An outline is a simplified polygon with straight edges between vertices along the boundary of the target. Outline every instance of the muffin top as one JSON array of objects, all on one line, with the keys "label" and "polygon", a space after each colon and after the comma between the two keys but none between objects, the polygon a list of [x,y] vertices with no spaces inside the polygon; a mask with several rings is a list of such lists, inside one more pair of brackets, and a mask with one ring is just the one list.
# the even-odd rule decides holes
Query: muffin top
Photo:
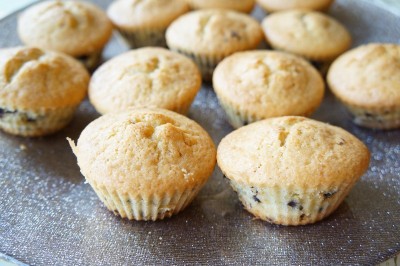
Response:
[{"label": "muffin top", "polygon": [[370,155],[366,146],[358,139],[343,129],[303,117],[288,116],[263,120],[238,129],[224,138],[218,146],[218,164],[227,176],[239,183],[250,184],[260,187],[265,186],[271,187],[275,186],[314,187],[343,185],[353,183],[354,179],[358,179],[368,168]]},{"label": "muffin top", "polygon": [[215,8],[228,9],[235,10],[241,12],[249,13],[253,9],[255,2],[255,0],[186,0],[189,4],[192,9],[206,9]]},{"label": "muffin top", "polygon": [[217,67],[214,73],[213,80],[213,85],[218,98],[222,98],[229,102],[234,106],[238,106],[250,113],[264,118],[287,115],[298,115],[309,114],[317,108],[322,100],[324,92],[324,82],[317,70],[302,58],[293,55],[280,52],[270,51],[249,51],[236,53],[224,59]]},{"label": "muffin top", "polygon": [[328,61],[334,59],[349,48],[351,44],[351,37],[346,28],[334,19],[324,14],[315,11],[299,10],[289,10],[275,13],[266,17],[262,23],[263,30],[267,40],[273,48],[297,54],[312,60],[317,60]]},{"label": "muffin top", "polygon": [[263,8],[269,12],[283,11],[283,10],[303,8],[304,9],[317,10],[321,10],[319,11],[325,10],[331,5],[334,0],[257,0],[257,1]]},{"label": "muffin top", "polygon": [[0,106],[11,110],[18,109],[32,109],[73,106],[82,101],[86,94],[89,81],[89,75],[83,65],[76,60],[66,55],[60,53],[41,50],[37,48],[19,47],[14,48],[0,49]]},{"label": "muffin top", "polygon": [[214,169],[216,152],[213,142],[207,133],[195,122],[186,117],[170,111],[161,109],[138,108],[123,112],[106,114],[92,122],[84,129],[79,138],[76,147],[71,140],[71,145],[76,156],[82,173],[90,183],[94,183],[99,187],[105,187],[111,191],[117,190],[134,196],[140,194],[159,194],[163,192],[167,195],[185,189],[189,189],[204,184]]},{"label": "muffin top", "polygon": [[166,37],[168,46],[185,51],[189,51],[207,55],[219,54],[228,55],[236,51],[245,50],[256,48],[262,39],[262,29],[258,22],[249,16],[238,12],[219,9],[206,9],[191,12],[182,16],[173,22],[167,30]]},{"label": "muffin top", "polygon": [[107,11],[109,17],[115,25],[122,29],[130,30],[134,30],[138,28],[144,28],[148,27],[153,28],[165,28],[174,20],[181,15],[187,12],[189,8],[185,1],[181,0],[148,0],[144,1],[140,0],[119,0],[112,2]]},{"label": "muffin top", "polygon": [[367,44],[351,50],[347,52],[334,61],[329,70],[327,79],[330,88],[336,96],[344,102],[357,106],[372,109],[385,109],[389,110],[399,108],[400,106],[400,45],[396,44],[386,44],[376,43],[374,44]]},{"label": "muffin top", "polygon": [[105,113],[125,110],[130,107],[156,107],[174,110],[174,108],[187,102],[191,103],[201,86],[201,77],[198,68],[189,58],[174,52],[161,48],[148,47],[127,52],[112,59],[104,64],[93,74],[89,88],[89,99],[100,113]]},{"label": "muffin top", "polygon": [[82,56],[96,52],[102,49],[108,41],[112,33],[112,25],[103,11],[94,5],[87,2],[79,1],[46,1],[37,4],[29,8],[19,17],[18,24],[18,32],[21,39],[25,44],[48,50],[53,50],[63,52],[76,57]]}]

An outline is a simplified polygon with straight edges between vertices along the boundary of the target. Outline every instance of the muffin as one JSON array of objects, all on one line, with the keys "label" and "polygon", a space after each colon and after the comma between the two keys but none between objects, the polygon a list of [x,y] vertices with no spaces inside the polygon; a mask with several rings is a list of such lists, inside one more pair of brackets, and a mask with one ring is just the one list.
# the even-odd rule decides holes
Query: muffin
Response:
[{"label": "muffin", "polygon": [[200,73],[197,67],[191,60],[184,56],[174,52],[161,48],[147,47],[149,48],[142,48],[127,52],[112,59],[104,64],[94,72],[89,87],[89,99],[98,112],[102,114],[113,112],[126,110],[130,107],[155,107],[167,109],[184,114],[186,114],[189,108],[201,86],[201,78]]},{"label": "muffin", "polygon": [[173,22],[167,30],[166,35],[166,39],[168,46],[171,50],[177,51],[193,59],[199,67],[205,80],[210,80],[213,72],[217,64],[224,58],[235,52],[254,49],[259,45],[263,38],[262,29],[258,22],[249,16],[238,12],[219,9],[203,9],[205,10],[194,11],[182,16]]},{"label": "muffin", "polygon": [[167,1],[163,0],[148,0],[144,1],[140,0],[120,0],[112,2],[107,11],[109,17],[122,36],[129,46],[133,48],[148,46],[166,46],[165,37],[165,32],[168,26],[177,18],[188,11],[190,10],[186,2],[182,0],[171,0]]},{"label": "muffin", "polygon": [[316,69],[305,60],[299,57],[286,53],[271,51],[249,51],[236,53],[224,59],[217,67],[214,73],[213,80],[213,87],[220,103],[226,112],[230,123],[233,127],[237,128],[250,123],[267,118],[288,115],[295,115],[308,116],[319,106],[323,98],[324,92],[324,82],[321,76]]},{"label": "muffin", "polygon": [[238,195],[245,208],[251,213],[258,218],[272,223],[284,225],[301,225],[314,223],[326,217],[334,211],[340,204],[360,177],[364,174],[368,167],[370,155],[366,146],[354,136],[340,128],[302,117],[289,116],[263,120],[241,128],[231,133],[222,140],[218,147],[217,158],[218,164],[224,174],[230,181],[231,185]]},{"label": "muffin", "polygon": [[122,112],[107,114],[95,120],[86,127],[81,134],[76,145],[69,139],[70,144],[77,158],[79,166],[83,175],[107,208],[123,218],[139,220],[153,220],[162,219],[177,213],[188,205],[194,198],[206,182],[213,171],[216,161],[216,152],[213,142],[207,133],[195,122],[186,117],[170,111],[162,109],[137,108]]},{"label": "muffin", "polygon": [[89,79],[89,75],[84,67],[78,61],[64,54],[55,52],[41,50],[37,48],[19,47],[14,48],[0,49],[0,128],[6,132],[11,134],[29,137],[43,136],[57,131],[65,126],[70,122],[77,107],[86,95]]},{"label": "muffin", "polygon": [[299,10],[291,10],[274,13],[263,20],[262,25],[266,39],[272,48],[292,53],[303,57],[311,61],[325,73],[331,61],[344,52],[351,46],[351,37],[347,29],[336,20],[324,14],[315,11]]},{"label": "muffin", "polygon": [[52,50],[65,53],[79,60],[89,69],[93,69],[100,62],[102,51],[112,34],[112,25],[103,11],[91,3],[79,1],[43,1],[27,9],[18,19],[18,31],[21,41],[27,45],[37,47],[46,50]]},{"label": "muffin", "polygon": [[334,1],[335,0],[257,0],[258,3],[265,11],[270,13],[280,11],[292,9],[307,9],[312,10],[323,11],[327,10]]},{"label": "muffin", "polygon": [[370,128],[385,129],[400,128],[400,45],[396,44],[392,44],[374,43],[361,46],[345,53],[336,60],[334,62],[329,70],[327,79],[330,89],[339,100],[345,105],[352,115],[353,120],[356,124]]},{"label": "muffin", "polygon": [[252,11],[255,4],[255,0],[186,0],[186,1],[190,6],[193,9],[207,9],[214,8],[229,9],[234,10],[240,12],[249,13]]}]

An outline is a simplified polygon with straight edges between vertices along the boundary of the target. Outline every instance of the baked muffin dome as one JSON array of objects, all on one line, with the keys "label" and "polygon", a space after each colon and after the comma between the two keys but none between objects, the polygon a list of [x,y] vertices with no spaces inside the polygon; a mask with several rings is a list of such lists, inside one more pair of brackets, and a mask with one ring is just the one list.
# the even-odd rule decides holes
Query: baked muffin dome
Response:
[{"label": "baked muffin dome", "polygon": [[2,111],[0,117],[0,128],[9,133],[24,136],[40,136],[52,133],[64,127],[72,118],[77,107],[86,95],[89,81],[89,75],[84,67],[79,62],[65,54],[28,47],[15,47],[17,48],[0,49],[0,108]]},{"label": "baked muffin dome", "polygon": [[178,212],[189,204],[206,182],[213,171],[216,161],[216,152],[213,142],[207,133],[195,122],[186,117],[168,110],[160,109],[138,108],[123,112],[106,114],[92,122],[84,129],[79,138],[76,146],[70,141],[73,150],[78,160],[78,164],[82,173],[107,208],[123,217],[138,220],[151,220],[162,219]]},{"label": "baked muffin dome", "polygon": [[355,183],[364,173],[368,167],[370,155],[366,146],[354,136],[340,128],[302,117],[289,116],[263,120],[241,128],[227,135],[219,144],[217,156],[218,164],[224,174],[230,181],[233,188],[238,194],[240,199],[247,210],[260,219],[273,223],[285,225],[302,225],[316,222],[328,216],[338,207]]}]

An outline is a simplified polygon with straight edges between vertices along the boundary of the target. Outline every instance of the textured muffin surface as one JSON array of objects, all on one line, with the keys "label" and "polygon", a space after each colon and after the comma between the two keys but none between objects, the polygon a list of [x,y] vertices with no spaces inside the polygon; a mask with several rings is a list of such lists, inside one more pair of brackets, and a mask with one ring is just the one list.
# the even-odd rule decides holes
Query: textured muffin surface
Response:
[{"label": "textured muffin surface", "polygon": [[177,191],[190,190],[203,185],[211,174],[215,164],[215,147],[210,137],[198,124],[185,117],[163,109],[144,109],[133,109],[126,112],[109,114],[102,116],[87,126],[82,133],[74,150],[82,173],[90,183],[100,188],[104,187],[111,191],[116,191],[122,195],[129,195],[132,199],[139,195],[146,197],[156,195],[163,196],[173,194]]},{"label": "textured muffin surface", "polygon": [[306,61],[299,57],[279,52],[263,51],[251,51],[237,53],[223,60],[218,66],[214,73],[213,80],[214,89],[220,101],[242,114],[243,119],[258,120],[276,116],[293,115],[309,115],[317,108],[322,100],[324,92],[324,83],[319,73]]},{"label": "textured muffin surface", "polygon": [[390,109],[395,108],[400,108],[400,45],[392,44],[369,44],[358,47],[344,54],[335,61],[329,70],[328,81],[330,87],[337,97],[344,101],[360,107],[367,107],[381,109],[386,108]]},{"label": "textured muffin surface", "polygon": [[333,0],[257,0],[257,1],[263,8],[269,12],[283,11],[283,10],[303,8],[303,9],[320,10],[324,10],[328,9],[330,5],[335,1]]},{"label": "textured muffin surface", "polygon": [[105,113],[125,110],[130,107],[156,107],[168,109],[182,113],[186,112],[201,86],[201,77],[199,71],[194,63],[189,59],[182,55],[160,48],[143,48],[125,53],[117,57],[112,59],[103,65],[94,73],[90,83],[89,92],[89,96],[91,101],[100,113]]},{"label": "textured muffin surface", "polygon": [[230,9],[242,12],[248,13],[253,9],[255,2],[255,0],[186,0],[189,4],[191,8],[196,9],[204,9],[215,8]]},{"label": "textured muffin surface", "polygon": [[112,33],[112,25],[103,11],[94,5],[87,2],[79,1],[46,1],[35,5],[25,11],[20,17],[18,23],[18,33],[23,42],[28,45],[63,52],[75,56],[81,56],[93,53],[102,49],[108,41]]},{"label": "textured muffin surface", "polygon": [[175,50],[191,51],[196,53],[208,55],[227,55],[237,51],[256,48],[262,39],[262,32],[261,27],[256,20],[247,15],[238,12],[218,9],[208,9],[191,12],[182,16],[173,22],[168,29],[166,35],[167,43],[169,47]]},{"label": "textured muffin surface", "polygon": [[120,0],[112,2],[107,12],[108,15],[115,25],[122,29],[129,30],[133,30],[139,28],[144,28],[148,27],[155,28],[165,28],[175,19],[189,10],[188,5],[183,0],[171,0],[167,1],[163,0],[148,0],[144,1],[138,0]]},{"label": "textured muffin surface", "polygon": [[333,18],[319,12],[303,10],[289,10],[275,13],[266,17],[262,23],[263,29],[268,42],[275,48],[303,56],[312,60],[332,60],[349,48],[351,44],[351,37],[346,28]]},{"label": "textured muffin surface", "polygon": [[284,117],[264,120],[236,130],[222,140],[218,150],[218,161],[222,169],[227,175],[240,182],[245,182],[257,185],[273,186],[278,185],[317,186],[322,183],[329,183],[336,184],[350,182],[364,173],[368,165],[369,152],[363,143],[343,129],[312,120],[300,117]]},{"label": "textured muffin surface", "polygon": [[89,75],[82,65],[77,61],[70,57],[60,53],[45,51],[36,48],[20,47],[0,50],[0,106],[11,110],[18,109],[24,110],[31,109],[36,110],[46,108],[58,108],[75,106],[81,102],[86,95],[89,79]]}]

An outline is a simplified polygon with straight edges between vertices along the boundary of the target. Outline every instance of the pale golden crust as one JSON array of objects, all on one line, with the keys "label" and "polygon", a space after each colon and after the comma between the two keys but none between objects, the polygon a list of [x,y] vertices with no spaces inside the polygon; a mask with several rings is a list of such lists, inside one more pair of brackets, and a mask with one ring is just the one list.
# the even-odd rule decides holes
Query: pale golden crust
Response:
[{"label": "pale golden crust", "polygon": [[128,195],[133,198],[139,196],[147,198],[152,195],[157,196],[158,198],[187,190],[196,189],[207,181],[215,166],[215,148],[213,142],[207,133],[195,122],[183,116],[167,110],[142,108],[144,109],[132,109],[127,112],[107,114],[95,120],[84,129],[80,136],[76,147],[72,144],[73,150],[77,158],[82,173],[90,183],[94,183],[97,188],[105,188],[112,193],[116,192],[121,195]]},{"label": "pale golden crust", "polygon": [[301,117],[282,117],[264,120],[239,129],[226,136],[219,145],[217,158],[218,164],[227,177],[239,183],[259,187],[296,187],[303,189],[317,187],[335,187],[353,184],[368,168],[370,155],[366,146],[354,136],[342,129],[309,119]]},{"label": "pale golden crust", "polygon": [[83,65],[74,59],[64,54],[53,52],[45,52],[36,48],[19,47],[15,48],[5,49],[0,50],[0,107],[12,110],[38,110],[42,108],[57,108],[73,106],[78,104],[82,101],[86,94],[89,81],[89,75]]},{"label": "pale golden crust", "polygon": [[262,29],[258,22],[249,16],[238,12],[219,9],[206,9],[204,10],[194,11],[182,16],[173,22],[167,30],[166,36],[167,44],[171,49],[194,53],[202,55],[222,55],[226,56],[237,51],[254,49],[258,46],[262,39]]},{"label": "pale golden crust", "polygon": [[400,45],[394,44],[367,44],[354,49],[342,55],[334,62],[329,70],[327,79],[330,88],[335,95],[342,101],[356,108],[365,108],[377,113],[392,112],[399,112],[400,106]]},{"label": "pale golden crust", "polygon": [[276,13],[268,16],[263,20],[262,25],[266,39],[273,48],[293,53],[307,58],[313,60],[329,61],[334,59],[349,48],[351,44],[351,37],[348,31],[344,26],[334,19],[324,14],[315,11],[299,10],[290,10]]},{"label": "pale golden crust", "polygon": [[191,60],[184,56],[167,50],[162,48],[142,48],[125,53],[109,61],[103,65],[93,74],[89,88],[89,97],[91,102],[100,113],[114,112],[128,109],[130,107],[157,107],[177,111],[182,107],[190,106],[201,86],[201,77],[199,71],[196,66]]},{"label": "pale golden crust", "polygon": [[229,104],[233,108],[249,115],[261,119],[278,116],[291,115],[308,115],[318,107],[322,100],[324,93],[324,83],[322,78],[318,72],[306,61],[299,57],[284,53],[268,51],[250,51],[237,53],[226,58],[219,64],[214,73],[213,80],[213,86],[218,98]]},{"label": "pale golden crust", "polygon": [[185,1],[181,0],[171,0],[167,1],[163,0],[149,0],[145,1],[141,0],[119,0],[114,2],[108,7],[107,13],[109,17],[118,28],[125,30],[132,30],[144,28],[166,28],[174,20],[181,15],[187,12],[189,8]]},{"label": "pale golden crust", "polygon": [[112,25],[103,11],[94,5],[87,2],[77,1],[46,1],[33,6],[25,11],[19,18],[18,23],[18,32],[21,39],[27,45],[38,47],[48,50],[53,50],[63,52],[76,57],[85,55],[97,52],[103,49],[103,48],[110,38],[112,33]]},{"label": "pale golden crust", "polygon": [[203,9],[218,8],[235,10],[241,12],[250,13],[252,10],[255,4],[255,0],[187,0],[185,1],[189,4],[192,9]]},{"label": "pale golden crust", "polygon": [[269,12],[283,11],[283,10],[303,8],[306,9],[317,10],[322,11],[328,9],[330,6],[334,1],[335,0],[257,0],[258,4],[264,9]]}]

